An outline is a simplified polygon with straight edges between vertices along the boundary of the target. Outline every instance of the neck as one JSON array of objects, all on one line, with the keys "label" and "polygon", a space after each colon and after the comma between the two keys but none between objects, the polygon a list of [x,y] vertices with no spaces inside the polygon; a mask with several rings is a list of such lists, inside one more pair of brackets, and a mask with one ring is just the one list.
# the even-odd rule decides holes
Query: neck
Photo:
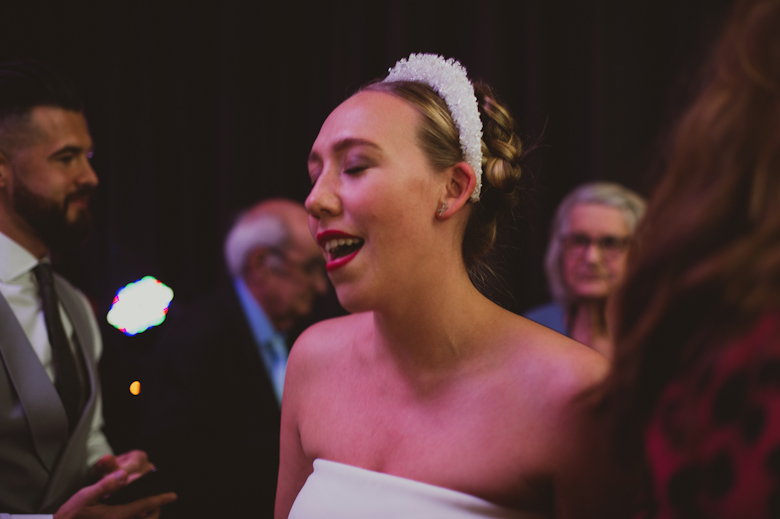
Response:
[{"label": "neck", "polygon": [[606,322],[606,299],[592,299],[579,301],[571,305],[567,317],[567,326],[573,339],[592,348],[610,359],[612,354],[612,341]]},{"label": "neck", "polygon": [[272,326],[275,332],[287,333],[292,327],[295,321],[284,316],[278,316],[268,309],[264,303],[267,299],[267,289],[262,281],[255,279],[252,276],[246,275],[241,279],[254,300],[261,309]]},{"label": "neck", "polygon": [[375,333],[374,341],[380,353],[389,355],[401,368],[404,373],[415,374],[447,373],[461,364],[466,359],[475,354],[484,343],[478,339],[482,327],[489,322],[489,314],[496,307],[473,287],[464,269],[459,275],[444,274],[436,277],[436,281],[426,283],[424,287],[419,287],[403,301],[398,301],[393,308],[376,309],[373,313]]},{"label": "neck", "polygon": [[0,232],[1,232],[27,250],[35,257],[39,259],[43,258],[48,253],[48,249],[44,242],[40,239],[30,226],[15,213],[7,210],[7,205],[0,203]]}]

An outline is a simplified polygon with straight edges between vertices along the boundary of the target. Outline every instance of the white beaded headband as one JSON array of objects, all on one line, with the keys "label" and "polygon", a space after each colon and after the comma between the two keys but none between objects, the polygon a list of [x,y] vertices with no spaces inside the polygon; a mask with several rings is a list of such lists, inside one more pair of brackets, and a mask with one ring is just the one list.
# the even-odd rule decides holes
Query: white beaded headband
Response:
[{"label": "white beaded headband", "polygon": [[483,133],[482,123],[479,116],[478,105],[473,86],[468,77],[466,69],[457,61],[451,58],[446,60],[441,56],[432,54],[411,54],[408,58],[400,59],[382,82],[409,81],[427,84],[437,92],[445,102],[459,131],[459,139],[465,160],[474,170],[476,177],[476,185],[470,199],[475,203],[480,197],[482,182],[482,156],[481,141]]}]

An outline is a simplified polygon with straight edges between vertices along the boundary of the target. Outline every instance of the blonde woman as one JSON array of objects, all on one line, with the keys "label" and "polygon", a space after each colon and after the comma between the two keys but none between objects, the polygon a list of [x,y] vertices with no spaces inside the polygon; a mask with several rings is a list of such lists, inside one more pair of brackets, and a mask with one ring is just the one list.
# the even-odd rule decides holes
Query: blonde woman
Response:
[{"label": "blonde woman", "polygon": [[494,242],[497,220],[508,213],[517,197],[521,143],[514,132],[512,119],[486,86],[473,87],[459,63],[431,55],[413,55],[397,64],[386,80],[370,84],[338,106],[324,122],[307,161],[313,186],[307,201],[311,231],[322,250],[340,302],[352,315],[314,325],[299,338],[290,355],[282,408],[281,464],[276,506],[276,518],[363,517],[567,517],[584,510],[578,500],[580,467],[577,455],[585,436],[578,432],[577,395],[602,378],[607,361],[594,351],[495,305],[477,289],[490,272],[484,258]]}]

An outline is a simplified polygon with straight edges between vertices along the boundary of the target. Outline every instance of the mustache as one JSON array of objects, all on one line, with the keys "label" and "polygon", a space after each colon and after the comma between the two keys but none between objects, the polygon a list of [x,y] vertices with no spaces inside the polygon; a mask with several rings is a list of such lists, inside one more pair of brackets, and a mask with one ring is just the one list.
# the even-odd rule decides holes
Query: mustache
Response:
[{"label": "mustache", "polygon": [[95,191],[95,187],[86,185],[79,187],[73,192],[66,196],[64,202],[64,206],[67,207],[72,201],[77,200],[84,200],[89,201],[93,196]]}]

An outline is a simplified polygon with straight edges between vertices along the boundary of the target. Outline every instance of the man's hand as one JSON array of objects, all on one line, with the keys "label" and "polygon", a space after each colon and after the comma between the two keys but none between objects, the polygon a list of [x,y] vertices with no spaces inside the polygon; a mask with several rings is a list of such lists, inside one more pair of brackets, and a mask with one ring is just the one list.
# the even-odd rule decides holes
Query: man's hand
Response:
[{"label": "man's hand", "polygon": [[154,465],[149,461],[145,452],[138,450],[133,450],[116,456],[108,454],[99,459],[94,467],[97,477],[103,477],[120,469],[125,471],[128,476],[128,482],[131,482],[154,468]]},{"label": "man's hand", "polygon": [[54,515],[54,519],[130,519],[140,517],[147,517],[151,519],[158,519],[160,507],[176,500],[176,494],[168,493],[145,498],[123,505],[109,506],[101,502],[101,498],[118,490],[128,484],[128,474],[123,470],[118,470],[104,477],[93,485],[83,488],[62,505]]}]

